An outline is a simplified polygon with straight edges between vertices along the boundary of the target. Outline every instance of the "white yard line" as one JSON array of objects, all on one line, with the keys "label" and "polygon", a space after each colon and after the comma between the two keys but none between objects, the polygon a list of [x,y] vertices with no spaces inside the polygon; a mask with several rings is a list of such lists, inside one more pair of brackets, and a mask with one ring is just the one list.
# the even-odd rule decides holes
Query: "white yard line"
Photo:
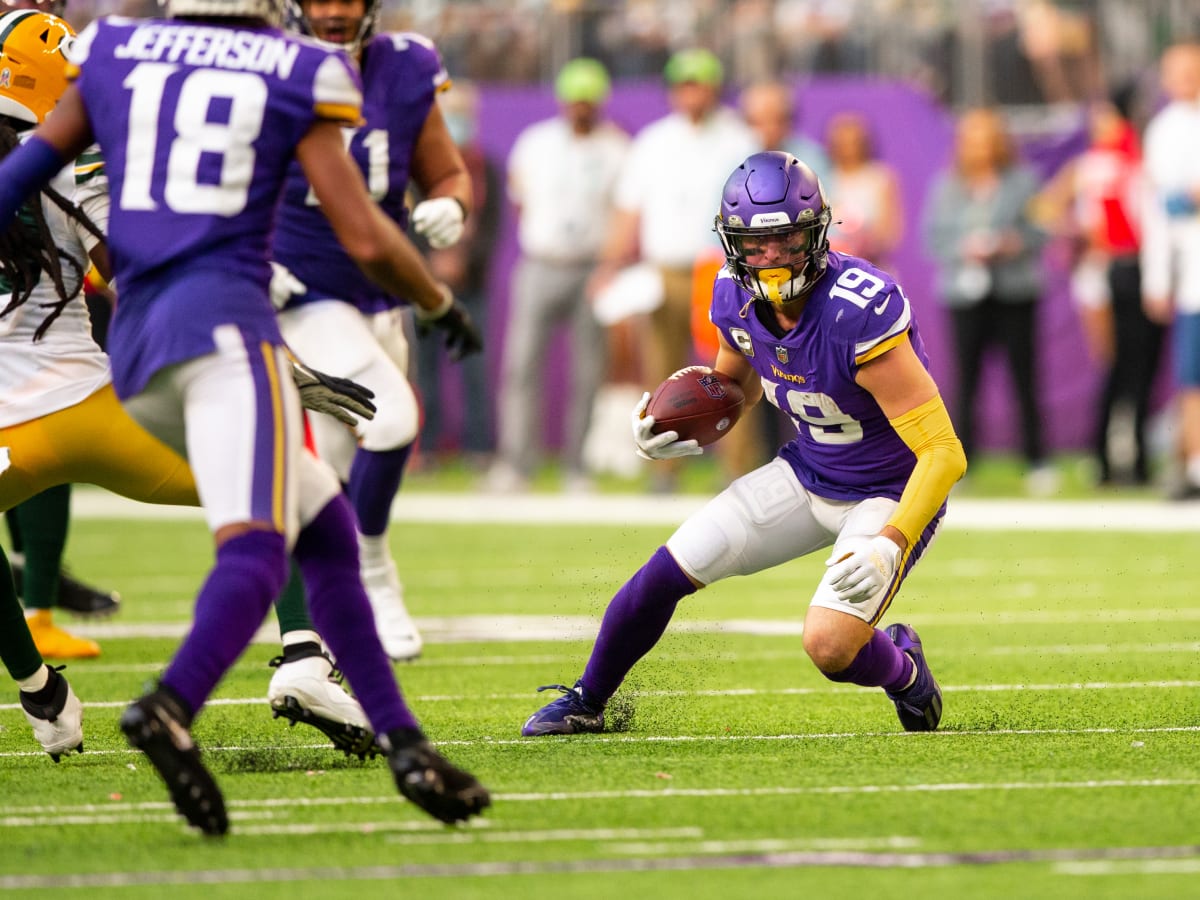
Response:
[{"label": "white yard line", "polygon": [[[942,685],[944,693],[1013,693],[1034,691],[1047,692],[1061,691],[1194,689],[1200,687],[1200,680],[1160,680],[1156,681],[1118,681]],[[876,690],[859,686],[830,684],[807,688],[732,688],[689,690],[630,690],[622,693],[629,698],[648,698],[800,696],[861,693]],[[537,694],[532,690],[524,692],[458,695],[450,694],[413,695],[409,698],[417,704],[438,702],[457,703],[476,701],[527,701],[537,699]],[[206,702],[207,707],[267,705],[267,697],[244,697],[240,698],[215,698]],[[122,709],[129,704],[128,700],[106,701],[88,701],[83,704],[86,709]],[[21,709],[20,703],[2,703],[0,711],[15,711]]]},{"label": "white yard line", "polygon": [[[669,525],[678,523],[705,504],[710,497],[697,495],[655,496],[641,494],[577,496],[538,494],[515,496],[496,496],[479,493],[435,493],[402,491],[393,507],[393,520],[418,523],[559,524]],[[1200,532],[1200,504],[1139,500],[1048,501],[1018,500],[951,499],[946,524],[948,528],[986,530],[1076,530],[1099,531]],[[142,505],[94,488],[80,487],[72,496],[72,515],[78,518],[163,519],[202,520],[199,509]]]},{"label": "white yard line", "polygon": [[[592,641],[600,624],[596,617],[580,615],[465,615],[444,617],[416,616],[415,621],[427,644],[510,642]],[[929,613],[904,617],[918,627],[923,625],[983,627],[1045,625],[1200,622],[1200,608],[1147,608],[1102,610],[1067,608],[960,613]],[[672,634],[742,634],[769,637],[796,637],[804,631],[799,615],[795,620],[760,619],[696,620],[681,619],[671,624]],[[71,632],[97,640],[136,638],[178,640],[186,634],[191,622],[124,622],[120,621],[88,622],[71,623]],[[260,628],[254,639],[256,643],[279,644],[278,625],[271,619]],[[1034,653],[1041,649],[1032,644],[1026,652]]]},{"label": "white yard line", "polygon": [[[1200,733],[1200,725],[1193,726],[997,729],[943,730],[932,733],[912,733],[901,731],[879,731],[769,734],[650,735],[601,734],[566,738],[522,738],[437,740],[438,747],[483,747],[522,746],[526,748],[541,747],[549,750],[564,743],[578,742],[585,744],[672,744],[705,743],[841,741],[868,738],[947,741],[963,738],[996,737],[1114,735],[1129,736]],[[290,745],[266,744],[249,746],[239,745],[205,745],[204,753],[234,753],[271,751],[318,750],[333,751],[327,742]],[[88,756],[134,756],[139,752],[131,749],[86,750]],[[0,751],[0,758],[44,758],[44,753],[31,751]],[[125,703],[87,704],[88,707],[124,707]],[[249,701],[231,701],[236,704]]]}]

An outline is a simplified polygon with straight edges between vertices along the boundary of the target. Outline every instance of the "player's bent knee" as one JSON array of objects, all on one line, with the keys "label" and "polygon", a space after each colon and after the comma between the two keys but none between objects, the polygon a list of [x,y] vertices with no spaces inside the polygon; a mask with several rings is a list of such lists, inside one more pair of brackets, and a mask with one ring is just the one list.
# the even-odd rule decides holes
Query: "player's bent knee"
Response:
[{"label": "player's bent knee", "polygon": [[849,667],[862,647],[856,636],[843,629],[824,627],[806,622],[803,638],[803,645],[806,653],[821,673],[831,680],[838,681],[837,674]]},{"label": "player's bent knee", "polygon": [[400,387],[374,399],[378,409],[375,418],[360,424],[361,447],[373,452],[386,452],[404,447],[412,443],[417,437],[419,422],[419,410],[415,395],[406,381]]}]

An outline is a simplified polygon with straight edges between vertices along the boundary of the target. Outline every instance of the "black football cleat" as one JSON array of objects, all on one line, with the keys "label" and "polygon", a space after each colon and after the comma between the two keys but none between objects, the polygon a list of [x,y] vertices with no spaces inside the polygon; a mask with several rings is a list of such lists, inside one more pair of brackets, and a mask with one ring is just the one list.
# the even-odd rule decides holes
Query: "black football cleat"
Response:
[{"label": "black football cleat", "polygon": [[207,835],[218,836],[228,832],[229,824],[222,793],[204,764],[189,731],[191,717],[169,689],[161,687],[131,704],[120,719],[120,726],[131,746],[144,752],[167,786],[176,809],[189,823]]},{"label": "black football cleat", "polygon": [[489,793],[471,774],[455,767],[441,755],[418,730],[396,729],[381,737],[380,742],[387,752],[387,759],[397,785],[402,795],[433,817],[447,824],[455,824],[480,814],[491,803]]},{"label": "black football cleat", "polygon": [[[82,618],[104,618],[112,615],[118,611],[120,606],[120,595],[114,591],[105,591],[86,584],[76,579],[64,569],[60,571],[58,595],[56,606]],[[24,555],[14,554],[15,558],[10,560],[16,589],[19,596],[23,596]]]},{"label": "black football cleat", "polygon": [[896,646],[910,656],[916,668],[915,681],[903,691],[886,694],[894,703],[900,722],[907,732],[930,732],[937,729],[942,715],[942,692],[927,663],[919,636],[913,627],[903,624],[892,624],[886,629],[886,633]]}]

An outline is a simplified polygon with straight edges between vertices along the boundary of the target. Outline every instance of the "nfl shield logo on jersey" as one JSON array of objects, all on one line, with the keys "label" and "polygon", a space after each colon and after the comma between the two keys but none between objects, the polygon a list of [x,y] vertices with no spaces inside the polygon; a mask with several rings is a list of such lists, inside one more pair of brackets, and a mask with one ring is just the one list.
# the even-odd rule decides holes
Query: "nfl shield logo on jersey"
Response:
[{"label": "nfl shield logo on jersey", "polygon": [[783,346],[777,345],[775,348],[775,354],[778,360],[781,364],[785,364],[788,362],[789,358],[788,350]]}]

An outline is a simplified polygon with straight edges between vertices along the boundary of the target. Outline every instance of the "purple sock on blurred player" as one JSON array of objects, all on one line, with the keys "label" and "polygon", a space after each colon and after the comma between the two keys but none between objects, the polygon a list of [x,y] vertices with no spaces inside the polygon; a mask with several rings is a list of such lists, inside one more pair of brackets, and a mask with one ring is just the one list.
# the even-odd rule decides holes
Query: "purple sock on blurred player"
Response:
[{"label": "purple sock on blurred player", "polygon": [[665,631],[679,600],[697,590],[664,546],[658,548],[646,564],[619,589],[606,610],[596,642],[581,681],[591,697],[605,703],[613,695],[629,671],[657,642]]},{"label": "purple sock on blurred player", "polygon": [[884,631],[875,629],[871,639],[866,643],[846,669],[835,673],[823,673],[828,680],[872,687],[881,687],[892,693],[902,690],[912,678],[914,667],[912,659],[897,647]]},{"label": "purple sock on blurred player", "polygon": [[287,561],[284,537],[278,533],[258,530],[245,533],[226,541],[216,552],[216,561],[196,599],[192,628],[160,680],[173,689],[194,713],[203,705],[225,673],[247,647],[283,586],[287,575]]},{"label": "purple sock on blurred player", "polygon": [[388,451],[371,451],[360,448],[355,453],[346,490],[357,516],[359,528],[364,535],[381,535],[386,530],[392,504],[401,484],[405,466],[413,445],[411,443],[399,449]]},{"label": "purple sock on blurred player", "polygon": [[419,728],[417,721],[405,703],[394,678],[379,675],[391,672],[391,665],[379,641],[372,611],[361,581],[353,512],[346,498],[339,494],[301,531],[293,554],[303,577],[312,620],[352,687],[377,735],[399,728]]}]

